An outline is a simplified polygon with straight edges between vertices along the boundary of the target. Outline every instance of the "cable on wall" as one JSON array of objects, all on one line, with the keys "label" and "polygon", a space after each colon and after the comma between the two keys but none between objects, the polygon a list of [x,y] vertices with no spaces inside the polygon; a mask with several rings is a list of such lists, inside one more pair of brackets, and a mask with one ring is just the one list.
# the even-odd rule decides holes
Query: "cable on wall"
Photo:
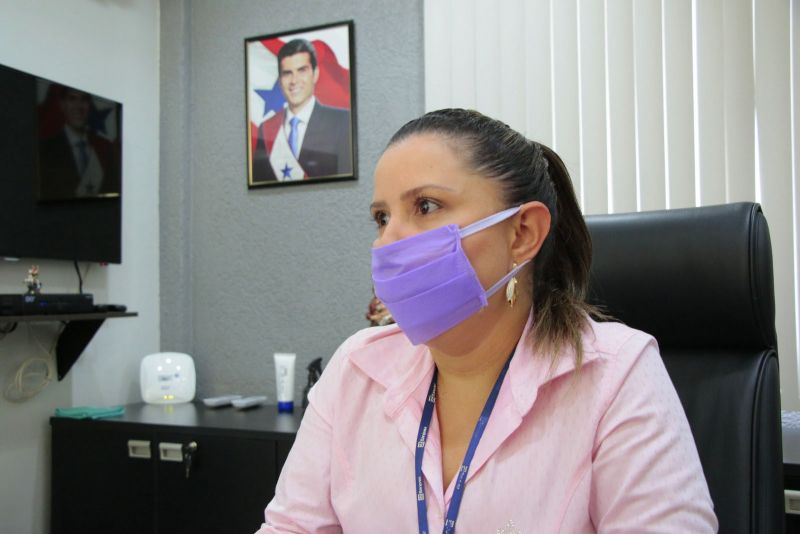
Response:
[{"label": "cable on wall", "polygon": [[79,294],[83,294],[83,282],[87,277],[92,264],[88,263],[84,272],[82,274],[81,272],[78,261],[74,260],[73,264],[76,273],[78,277],[79,287]]},{"label": "cable on wall", "polygon": [[0,341],[8,334],[12,333],[17,327],[17,323],[15,322],[6,323],[0,322]]},{"label": "cable on wall", "polygon": [[56,378],[55,367],[55,352],[57,341],[65,325],[63,322],[50,347],[46,348],[35,333],[33,325],[27,325],[29,336],[39,348],[43,354],[29,358],[23,361],[9,380],[3,392],[3,397],[10,402],[20,403],[36,396],[43,390]]}]

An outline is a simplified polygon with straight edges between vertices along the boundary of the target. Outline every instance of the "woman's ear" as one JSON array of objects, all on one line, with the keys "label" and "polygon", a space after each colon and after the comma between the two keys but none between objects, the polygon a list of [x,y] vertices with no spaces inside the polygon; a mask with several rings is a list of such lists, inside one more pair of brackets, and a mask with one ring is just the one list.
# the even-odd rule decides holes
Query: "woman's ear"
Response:
[{"label": "woman's ear", "polygon": [[537,255],[550,231],[551,217],[549,209],[542,203],[538,201],[532,201],[522,205],[518,214],[512,219],[514,232],[511,251],[514,261],[518,264],[533,258]]}]

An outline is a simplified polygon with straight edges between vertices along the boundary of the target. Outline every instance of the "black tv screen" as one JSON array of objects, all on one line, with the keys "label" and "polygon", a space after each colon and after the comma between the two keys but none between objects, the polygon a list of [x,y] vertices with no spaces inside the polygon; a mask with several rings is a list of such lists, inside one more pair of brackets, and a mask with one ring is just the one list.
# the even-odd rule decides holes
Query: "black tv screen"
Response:
[{"label": "black tv screen", "polygon": [[121,263],[122,133],[122,105],[109,99],[0,65],[0,257],[57,259],[111,263]]}]

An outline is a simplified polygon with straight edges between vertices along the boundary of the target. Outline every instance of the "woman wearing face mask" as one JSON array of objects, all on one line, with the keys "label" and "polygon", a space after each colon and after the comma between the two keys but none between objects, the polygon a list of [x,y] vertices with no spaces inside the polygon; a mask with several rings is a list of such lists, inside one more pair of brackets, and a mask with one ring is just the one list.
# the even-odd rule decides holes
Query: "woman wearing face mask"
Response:
[{"label": "woman wearing face mask", "polygon": [[410,122],[395,134],[377,165],[371,213],[378,229],[371,256],[375,291],[398,324],[362,330],[341,345],[309,397],[310,404],[259,532],[537,532],[715,532],[717,523],[692,436],[682,409],[652,337],[617,323],[596,323],[585,298],[591,254],[590,240],[564,164],[550,148],[528,140],[505,125],[471,110],[440,110]]}]

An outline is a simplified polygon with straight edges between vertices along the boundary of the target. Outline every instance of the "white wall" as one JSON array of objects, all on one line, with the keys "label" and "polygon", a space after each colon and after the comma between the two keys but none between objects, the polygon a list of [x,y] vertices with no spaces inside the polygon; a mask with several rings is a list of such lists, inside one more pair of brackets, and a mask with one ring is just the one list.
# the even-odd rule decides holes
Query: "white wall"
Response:
[{"label": "white wall", "polygon": [[[56,407],[84,405],[112,405],[138,400],[138,363],[141,357],[159,349],[158,180],[159,141],[158,114],[159,2],[155,0],[0,0],[0,63],[120,101],[124,107],[123,166],[123,264],[104,267],[93,264],[83,289],[94,294],[97,302],[123,303],[140,314],[137,318],[107,320],[64,381],[50,384],[39,396],[18,405],[0,400],[0,532],[42,534],[49,531],[49,417]],[[45,323],[30,328],[22,326],[0,341],[0,384],[3,388],[21,362],[28,357],[42,354],[32,336],[37,336],[44,346],[53,343],[56,325]],[[70,262],[40,261],[44,289],[51,292],[76,292],[77,280]],[[0,262],[0,293],[14,293],[23,291],[22,281],[32,259],[16,263]]]}]

